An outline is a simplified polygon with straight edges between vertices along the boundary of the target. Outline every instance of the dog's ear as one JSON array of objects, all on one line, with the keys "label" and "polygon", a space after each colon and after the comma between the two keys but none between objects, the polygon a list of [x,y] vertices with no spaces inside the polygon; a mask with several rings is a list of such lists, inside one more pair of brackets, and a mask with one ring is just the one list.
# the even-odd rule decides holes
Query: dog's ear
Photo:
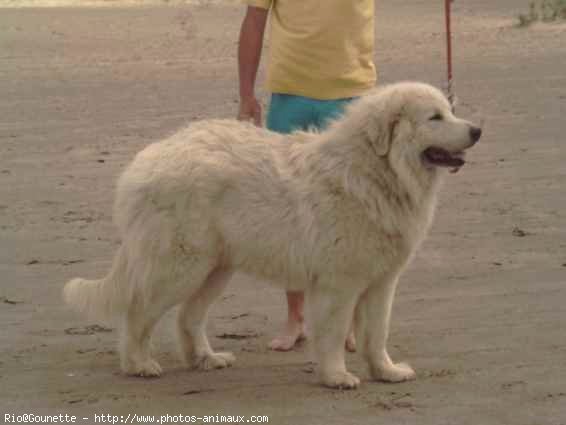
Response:
[{"label": "dog's ear", "polygon": [[365,128],[365,140],[368,145],[377,156],[385,156],[388,154],[396,132],[396,129],[401,119],[401,113],[389,113],[382,111],[367,120],[368,124]]}]

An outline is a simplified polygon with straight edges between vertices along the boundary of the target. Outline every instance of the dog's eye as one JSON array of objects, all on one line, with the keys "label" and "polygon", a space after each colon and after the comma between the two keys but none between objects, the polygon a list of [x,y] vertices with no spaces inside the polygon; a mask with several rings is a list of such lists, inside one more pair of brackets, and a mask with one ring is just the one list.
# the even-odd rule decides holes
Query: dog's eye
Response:
[{"label": "dog's eye", "polygon": [[442,115],[443,114],[438,113],[434,115],[430,118],[430,120],[435,121],[440,121],[444,119]]}]

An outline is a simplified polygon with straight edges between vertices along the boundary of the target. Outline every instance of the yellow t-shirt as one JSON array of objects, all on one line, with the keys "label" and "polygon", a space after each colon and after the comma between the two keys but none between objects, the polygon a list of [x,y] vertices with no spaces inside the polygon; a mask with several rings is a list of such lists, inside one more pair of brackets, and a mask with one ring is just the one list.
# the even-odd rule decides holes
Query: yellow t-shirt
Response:
[{"label": "yellow t-shirt", "polygon": [[270,92],[304,96],[324,100],[344,98],[358,96],[376,84],[376,72],[373,60],[374,42],[374,0],[242,0],[250,6],[270,9],[271,38],[267,80],[267,85]]}]

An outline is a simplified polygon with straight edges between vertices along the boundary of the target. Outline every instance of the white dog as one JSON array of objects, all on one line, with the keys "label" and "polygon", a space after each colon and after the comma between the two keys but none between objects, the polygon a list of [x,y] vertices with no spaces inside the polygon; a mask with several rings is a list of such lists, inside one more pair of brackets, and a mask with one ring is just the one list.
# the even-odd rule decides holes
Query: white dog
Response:
[{"label": "white dog", "polygon": [[322,383],[328,387],[355,388],[361,382],[345,367],[344,344],[353,317],[358,347],[368,361],[373,379],[396,382],[412,379],[416,373],[406,364],[394,364],[385,349],[396,282],[430,226],[440,181],[447,169],[457,169],[464,164],[464,151],[480,139],[481,130],[469,122],[456,118],[441,91],[422,83],[400,83],[377,89],[351,104],[344,116],[324,132],[281,135],[242,122],[213,120],[196,123],[139,153],[118,181],[114,216],[122,241],[109,274],[101,280],[72,279],[63,290],[66,301],[82,311],[100,317],[118,315],[124,319],[121,340],[121,368],[127,375],[158,376],[162,369],[150,354],[150,335],[156,323],[170,307],[180,304],[178,330],[184,357],[189,366],[204,369],[228,367],[235,359],[231,353],[212,351],[204,330],[210,304],[220,295],[235,270],[278,283],[286,289],[305,291],[311,315],[312,341]]}]

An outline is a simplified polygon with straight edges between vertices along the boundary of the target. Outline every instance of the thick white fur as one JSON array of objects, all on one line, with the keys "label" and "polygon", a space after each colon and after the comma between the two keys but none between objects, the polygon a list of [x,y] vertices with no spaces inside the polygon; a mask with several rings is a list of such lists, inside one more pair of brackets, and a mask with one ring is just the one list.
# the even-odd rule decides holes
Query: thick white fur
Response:
[{"label": "thick white fur", "polygon": [[[108,275],[100,280],[73,279],[64,289],[65,300],[82,311],[98,317],[122,316],[121,365],[125,373],[146,376],[158,376],[162,369],[150,355],[149,345],[151,330],[162,315],[174,305],[181,304],[178,320],[180,343],[188,365],[204,369],[226,367],[234,361],[232,354],[213,352],[204,331],[208,307],[221,293],[234,270],[240,271],[272,281],[287,289],[305,290],[311,313],[312,340],[322,382],[329,387],[354,388],[360,380],[345,369],[344,342],[353,317],[359,350],[366,356],[373,378],[395,382],[414,378],[414,371],[406,364],[394,364],[385,349],[396,282],[430,226],[442,169],[427,164],[422,157],[423,150],[432,145],[459,152],[470,146],[470,123],[452,116],[448,102],[438,90],[421,83],[401,83],[381,88],[354,102],[344,116],[321,134],[301,132],[285,136],[236,121],[206,121],[194,124],[163,141],[151,145],[139,153],[119,179],[113,216],[123,242]],[[429,120],[437,111],[444,115],[442,122]]]}]

